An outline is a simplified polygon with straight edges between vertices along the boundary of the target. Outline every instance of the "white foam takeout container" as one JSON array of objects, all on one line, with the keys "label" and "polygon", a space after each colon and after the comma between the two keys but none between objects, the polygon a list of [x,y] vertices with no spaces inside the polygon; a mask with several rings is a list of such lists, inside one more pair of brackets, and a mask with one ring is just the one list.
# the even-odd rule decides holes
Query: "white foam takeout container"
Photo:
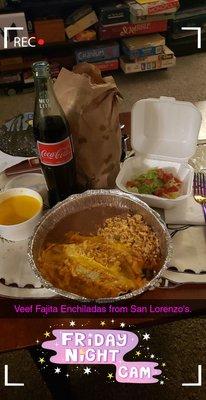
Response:
[{"label": "white foam takeout container", "polygon": [[[131,116],[131,142],[132,148],[135,152],[134,157],[126,159],[117,177],[116,183],[119,189],[125,192],[135,194],[142,200],[152,207],[168,209],[178,205],[191,195],[193,185],[194,169],[188,164],[188,160],[195,154],[199,132],[201,124],[201,114],[197,108],[191,103],[183,101],[176,101],[175,98],[165,97],[161,97],[158,99],[154,98],[144,99],[136,102],[133,106]],[[174,199],[163,198],[152,195],[134,193],[126,188],[126,182],[155,167],[163,168],[171,172],[175,175],[183,182],[181,194],[178,198]]]},{"label": "white foam takeout container", "polygon": [[24,240],[30,237],[33,233],[34,229],[42,216],[43,206],[43,201],[41,195],[37,192],[33,190],[26,188],[13,188],[0,192],[0,203],[10,197],[21,195],[26,195],[35,198],[39,201],[40,205],[39,210],[34,216],[27,220],[21,223],[12,225],[0,225],[0,236],[8,240],[13,241],[19,241]]}]

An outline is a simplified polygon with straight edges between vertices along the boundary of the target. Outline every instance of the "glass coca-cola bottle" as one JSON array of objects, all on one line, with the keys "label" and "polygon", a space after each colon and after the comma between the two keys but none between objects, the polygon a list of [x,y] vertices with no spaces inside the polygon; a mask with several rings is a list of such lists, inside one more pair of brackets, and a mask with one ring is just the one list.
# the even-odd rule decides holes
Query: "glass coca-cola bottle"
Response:
[{"label": "glass coca-cola bottle", "polygon": [[37,144],[37,148],[42,169],[46,180],[49,197],[49,203],[51,207],[58,202],[63,200],[75,192],[75,165],[73,148],[71,135],[69,126],[62,109],[58,102],[53,89],[53,85],[50,74],[50,69],[49,64],[45,61],[41,61],[33,64],[33,71],[36,93],[35,107],[33,124],[34,134]]}]

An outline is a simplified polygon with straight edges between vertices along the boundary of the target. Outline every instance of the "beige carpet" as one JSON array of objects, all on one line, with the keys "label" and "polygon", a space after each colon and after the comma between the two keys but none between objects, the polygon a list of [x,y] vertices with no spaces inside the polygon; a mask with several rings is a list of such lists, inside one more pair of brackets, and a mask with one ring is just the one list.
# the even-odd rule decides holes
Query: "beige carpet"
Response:
[{"label": "beige carpet", "polygon": [[[125,100],[120,105],[120,111],[127,111],[131,110],[132,104],[136,101],[142,98],[165,96],[171,96],[176,98],[179,100],[185,100],[193,102],[204,100],[206,100],[206,53],[202,53],[176,59],[177,63],[175,67],[167,70],[141,73],[126,75],[122,72],[116,72],[113,74],[120,90]],[[33,110],[34,100],[34,93],[28,93],[26,94],[20,94],[12,97],[2,96],[0,98],[0,124],[4,121],[19,113]]]}]

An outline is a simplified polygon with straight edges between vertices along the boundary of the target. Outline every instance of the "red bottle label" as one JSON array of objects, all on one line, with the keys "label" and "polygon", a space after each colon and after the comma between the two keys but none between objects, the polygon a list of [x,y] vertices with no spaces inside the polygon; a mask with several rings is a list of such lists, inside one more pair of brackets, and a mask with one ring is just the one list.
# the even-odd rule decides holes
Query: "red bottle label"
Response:
[{"label": "red bottle label", "polygon": [[68,137],[62,141],[54,143],[45,143],[38,141],[37,142],[37,146],[41,163],[48,166],[60,166],[65,164],[72,160],[73,156],[72,146],[70,138]]}]

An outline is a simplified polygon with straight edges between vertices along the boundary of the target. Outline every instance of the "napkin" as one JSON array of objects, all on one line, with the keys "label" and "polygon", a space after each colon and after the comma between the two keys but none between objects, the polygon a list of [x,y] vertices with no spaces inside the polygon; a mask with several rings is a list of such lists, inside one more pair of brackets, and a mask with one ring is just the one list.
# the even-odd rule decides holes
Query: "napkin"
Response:
[{"label": "napkin", "polygon": [[1,151],[0,152],[0,173],[1,173],[6,170],[6,169],[22,162],[23,161],[28,159],[29,158],[23,157],[18,157],[10,155],[7,154]]},{"label": "napkin", "polygon": [[[183,231],[179,231],[174,237],[172,241],[173,243],[173,256],[171,261],[171,265],[176,267],[180,272],[191,270],[197,274],[199,274],[202,272],[206,272],[206,259],[205,255],[206,243],[206,226],[194,226]],[[192,280],[192,274],[191,276],[191,282]]]},{"label": "napkin", "polygon": [[205,225],[204,215],[203,213],[202,206],[195,201],[192,195],[179,205],[171,209],[165,210],[165,221],[167,224],[176,225]]},{"label": "napkin", "polygon": [[17,242],[13,242],[0,238],[0,252],[1,256],[0,261],[0,279],[4,279],[7,286],[14,283],[18,285],[18,287],[24,287],[29,284],[36,288],[41,288],[41,283],[34,273],[29,264],[27,253],[28,253],[28,239],[21,241]]}]

